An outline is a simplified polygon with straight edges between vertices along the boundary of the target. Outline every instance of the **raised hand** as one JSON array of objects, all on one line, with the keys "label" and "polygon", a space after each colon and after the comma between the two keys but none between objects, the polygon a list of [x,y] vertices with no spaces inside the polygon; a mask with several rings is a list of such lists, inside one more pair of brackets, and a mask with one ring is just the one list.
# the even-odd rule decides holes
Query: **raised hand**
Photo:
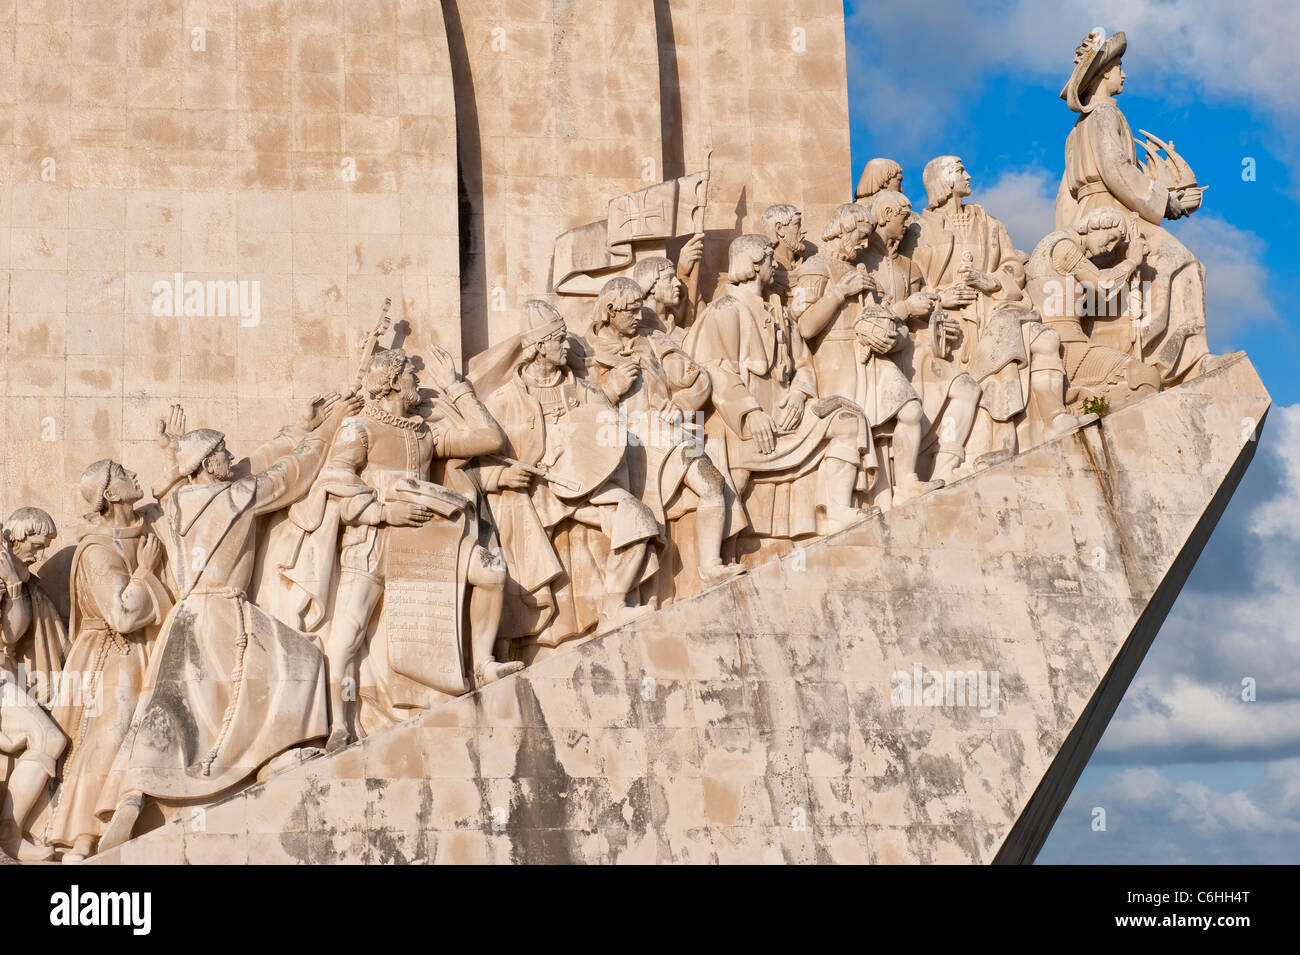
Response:
[{"label": "raised hand", "polygon": [[964,264],[958,268],[958,278],[964,283],[985,294],[992,294],[1001,288],[1001,283],[992,276],[971,266]]},{"label": "raised hand", "polygon": [[920,291],[912,294],[903,302],[908,315],[914,318],[924,317],[929,315],[933,307],[933,303],[940,298],[935,293],[927,291]]},{"label": "raised hand", "polygon": [[161,447],[174,449],[178,440],[186,431],[186,421],[184,409],[180,404],[172,404],[167,419],[159,419],[157,427],[157,442]]},{"label": "raised hand", "polygon": [[874,280],[862,270],[854,269],[847,272],[836,281],[834,288],[835,292],[843,299],[848,299],[868,290],[874,291],[876,287]]},{"label": "raised hand", "polygon": [[975,289],[965,284],[958,284],[943,290],[939,300],[941,305],[947,309],[963,308],[974,303],[978,297]]},{"label": "raised hand", "polygon": [[704,245],[704,237],[703,233],[696,233],[684,244],[679,253],[677,270],[679,277],[685,278],[695,269],[703,257]]},{"label": "raised hand", "polygon": [[896,342],[896,330],[884,323],[870,322],[863,324],[858,334],[865,345],[877,354],[884,354],[891,350]]},{"label": "raised hand", "polygon": [[1171,191],[1168,195],[1167,206],[1165,217],[1172,220],[1175,220],[1188,214],[1182,204],[1178,195]]},{"label": "raised hand", "polygon": [[457,363],[453,356],[445,349],[435,344],[431,346],[426,357],[425,366],[434,385],[441,391],[445,392],[458,382],[461,377],[457,369]]}]

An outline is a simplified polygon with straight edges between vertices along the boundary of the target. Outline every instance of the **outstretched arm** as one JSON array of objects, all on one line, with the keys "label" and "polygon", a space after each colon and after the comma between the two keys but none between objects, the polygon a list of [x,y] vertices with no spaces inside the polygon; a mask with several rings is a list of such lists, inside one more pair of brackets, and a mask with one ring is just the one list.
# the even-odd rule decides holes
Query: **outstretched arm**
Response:
[{"label": "outstretched arm", "polygon": [[426,360],[426,368],[436,387],[445,395],[465,421],[465,426],[449,426],[441,421],[434,427],[436,455],[445,458],[470,458],[500,452],[504,443],[504,437],[497,423],[476,395],[472,384],[458,373],[454,357],[440,346],[432,345]]},{"label": "outstretched arm", "polygon": [[[270,466],[243,479],[253,484],[252,508],[259,514],[273,511],[305,495],[309,490],[325,460],[330,444],[342,421],[356,412],[360,406],[360,398],[341,398],[336,395],[317,403],[313,401],[313,414],[297,427],[308,429],[306,433],[292,450],[282,455]],[[281,438],[293,431],[291,427],[282,432]]]}]

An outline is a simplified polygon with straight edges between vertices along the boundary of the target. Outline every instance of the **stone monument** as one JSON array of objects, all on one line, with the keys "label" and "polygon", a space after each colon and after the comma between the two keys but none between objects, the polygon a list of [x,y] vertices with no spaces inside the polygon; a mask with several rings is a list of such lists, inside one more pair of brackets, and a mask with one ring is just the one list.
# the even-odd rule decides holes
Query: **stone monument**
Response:
[{"label": "stone monument", "polygon": [[0,860],[19,862],[1028,862],[1035,856],[1252,454],[1270,401],[1245,356],[1208,354],[1202,264],[1159,224],[1199,209],[1203,190],[1183,157],[1150,133],[1140,160],[1122,112],[1124,34],[1085,37],[1061,98],[1081,117],[1067,139],[1056,227],[1031,253],[1016,249],[993,211],[968,203],[970,179],[957,155],[938,156],[921,171],[929,208],[912,211],[899,163],[879,157],[851,175],[842,4],[738,0],[463,2],[318,6],[272,1],[157,10],[144,41],[113,4],[11,8],[3,106],[13,108],[0,215],[4,299],[3,542],[0,548]]}]

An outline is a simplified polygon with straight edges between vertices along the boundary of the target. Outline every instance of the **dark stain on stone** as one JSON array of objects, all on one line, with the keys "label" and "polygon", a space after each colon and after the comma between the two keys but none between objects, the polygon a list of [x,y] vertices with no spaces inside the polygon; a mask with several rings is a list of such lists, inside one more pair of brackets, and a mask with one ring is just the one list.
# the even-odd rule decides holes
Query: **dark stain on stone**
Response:
[{"label": "dark stain on stone", "polygon": [[[1139,552],[1134,546],[1129,533],[1129,527],[1132,517],[1121,512],[1118,499],[1119,474],[1111,455],[1106,428],[1101,426],[1095,429],[1081,429],[1072,436],[1087,458],[1101,495],[1102,501],[1115,533],[1116,542],[1125,576],[1130,592],[1135,596],[1148,594],[1151,588],[1140,566]],[[1098,437],[1102,452],[1102,460],[1098,460],[1088,436],[1094,432]]]},{"label": "dark stain on stone", "polygon": [[511,842],[513,861],[525,864],[572,864],[583,861],[574,855],[568,832],[569,800],[572,783],[558,758],[549,727],[540,723],[541,708],[527,679],[513,680],[514,688],[521,711],[538,714],[538,724],[523,727],[514,775],[516,780],[531,779],[533,784],[528,791],[520,787],[515,805],[510,806],[505,831]]},{"label": "dark stain on stone", "polygon": [[281,832],[279,838],[280,844],[286,853],[302,864],[308,864],[311,858],[309,833],[303,831],[289,832]]}]

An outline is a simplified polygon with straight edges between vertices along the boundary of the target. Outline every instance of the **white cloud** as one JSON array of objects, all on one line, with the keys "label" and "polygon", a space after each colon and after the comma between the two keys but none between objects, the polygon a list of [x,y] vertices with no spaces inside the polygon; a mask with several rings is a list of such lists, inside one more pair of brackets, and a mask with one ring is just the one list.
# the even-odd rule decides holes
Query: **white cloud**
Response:
[{"label": "white cloud", "polygon": [[1204,264],[1206,271],[1206,314],[1212,350],[1227,351],[1232,333],[1252,322],[1275,321],[1279,318],[1269,295],[1269,273],[1262,261],[1266,248],[1265,242],[1255,233],[1241,229],[1214,215],[1199,212],[1169,225],[1170,229]]},{"label": "white cloud", "polygon": [[[1151,747],[1194,746],[1235,753],[1247,748],[1278,749],[1300,749],[1300,699],[1242,701],[1240,694],[1242,687],[1240,679],[1211,687],[1178,673],[1168,680],[1151,680],[1135,683],[1125,698],[1123,712],[1114,718],[1105,733],[1105,747],[1111,751]],[[1252,679],[1261,680],[1265,674],[1256,674]]]},{"label": "white cloud", "polygon": [[[1262,503],[1251,516],[1249,527],[1253,534],[1268,541],[1283,544],[1300,545],[1300,406],[1293,405],[1272,409],[1268,426],[1272,433],[1268,444],[1282,465],[1284,493]],[[1287,579],[1294,579],[1294,564],[1284,569],[1289,572]]]},{"label": "white cloud", "polygon": [[[1223,793],[1196,781],[1180,779],[1150,767],[1111,772],[1103,784],[1078,789],[1069,799],[1038,860],[1043,863],[1217,863],[1251,861],[1267,863],[1293,862],[1300,828],[1300,758],[1286,758],[1268,763],[1252,787]],[[1105,830],[1093,829],[1096,808],[1105,809]]]},{"label": "white cloud", "polygon": [[1030,254],[1042,238],[1054,230],[1054,205],[1060,177],[1034,166],[1030,169],[1006,171],[989,187],[981,188],[979,183],[973,183],[972,200],[983,206],[989,213],[1003,222],[1017,248]]},{"label": "white cloud", "polygon": [[[1181,594],[1141,670],[1104,735],[1097,753],[1102,760],[1142,758],[1158,760],[1180,759],[1189,749],[1202,759],[1239,758],[1242,751],[1293,753],[1300,749],[1300,587],[1295,568],[1300,542],[1300,404],[1273,408],[1252,468],[1277,477],[1269,488],[1233,526],[1221,527],[1210,547],[1239,545],[1242,556],[1229,589],[1198,589],[1191,585]],[[1255,680],[1257,701],[1248,703],[1240,699],[1243,678]]]}]

